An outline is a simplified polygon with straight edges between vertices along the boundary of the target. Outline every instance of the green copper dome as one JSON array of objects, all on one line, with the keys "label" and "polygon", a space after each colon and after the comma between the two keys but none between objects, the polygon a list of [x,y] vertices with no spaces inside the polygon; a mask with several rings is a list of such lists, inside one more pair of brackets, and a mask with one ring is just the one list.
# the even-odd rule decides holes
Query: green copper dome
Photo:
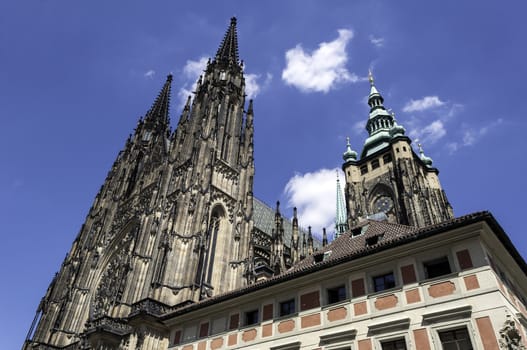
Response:
[{"label": "green copper dome", "polygon": [[370,93],[368,100],[368,104],[370,108],[369,117],[366,125],[366,129],[369,135],[367,139],[365,140],[361,157],[365,157],[389,146],[390,142],[396,137],[405,135],[405,130],[403,126],[397,124],[393,113],[386,109],[384,105],[384,100],[382,96],[375,86],[373,76],[371,71],[369,71]]},{"label": "green copper dome", "polygon": [[419,142],[418,146],[420,155],[420,158],[427,167],[432,167],[433,159],[425,155],[423,149],[422,150],[422,146]]},{"label": "green copper dome", "polygon": [[351,149],[351,147],[349,137],[347,137],[347,146],[346,150],[343,154],[343,158],[345,162],[354,161],[358,160],[357,159],[358,153],[355,151]]}]

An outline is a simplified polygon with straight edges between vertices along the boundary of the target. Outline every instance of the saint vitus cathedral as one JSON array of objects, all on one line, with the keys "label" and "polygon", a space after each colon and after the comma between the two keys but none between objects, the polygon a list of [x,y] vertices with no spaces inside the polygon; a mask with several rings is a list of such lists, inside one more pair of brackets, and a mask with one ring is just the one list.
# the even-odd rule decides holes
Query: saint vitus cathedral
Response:
[{"label": "saint vitus cathedral", "polygon": [[[319,242],[309,230],[300,229],[296,211],[292,220],[283,217],[278,204],[272,209],[254,196],[254,110],[252,101],[246,101],[243,61],[239,60],[236,21],[233,17],[218,50],[197,82],[193,98],[189,97],[173,132],[168,121],[172,75],[168,77],[151,108],[139,122],[107,175],[71,248],[40,303],[23,349],[174,349],[189,350],[245,348],[296,349],[429,349],[434,348],[457,349],[497,349],[499,335],[506,333],[499,343],[522,345],[523,325],[527,323],[524,298],[527,288],[527,266],[490,212],[475,213],[456,219],[438,178],[438,171],[420,147],[417,154],[394,114],[388,111],[370,73],[369,116],[366,126],[369,135],[359,156],[347,142],[342,168],[345,175],[344,198],[337,178],[337,204],[334,241],[328,243],[325,230]],[[504,294],[503,301],[487,312],[477,295]],[[484,287],[486,292],[474,293]]]}]

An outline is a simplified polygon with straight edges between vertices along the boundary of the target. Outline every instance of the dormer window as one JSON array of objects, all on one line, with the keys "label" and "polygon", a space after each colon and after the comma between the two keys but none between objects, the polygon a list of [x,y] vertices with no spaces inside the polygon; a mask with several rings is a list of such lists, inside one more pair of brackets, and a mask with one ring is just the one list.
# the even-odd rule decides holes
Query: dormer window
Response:
[{"label": "dormer window", "polygon": [[371,236],[366,238],[366,246],[369,247],[376,245],[379,241],[379,240],[383,238],[384,234],[385,233],[382,233],[377,235]]}]

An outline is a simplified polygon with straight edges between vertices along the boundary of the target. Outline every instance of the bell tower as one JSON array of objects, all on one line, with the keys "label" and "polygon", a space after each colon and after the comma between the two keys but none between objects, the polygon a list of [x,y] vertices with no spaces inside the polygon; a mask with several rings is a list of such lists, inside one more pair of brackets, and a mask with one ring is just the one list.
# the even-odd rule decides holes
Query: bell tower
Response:
[{"label": "bell tower", "polygon": [[387,111],[384,105],[384,99],[375,86],[371,71],[369,75],[370,87],[368,102],[370,110],[366,128],[369,135],[366,139],[359,160],[357,152],[353,151],[348,140],[347,148],[343,155],[344,163],[342,167],[346,180],[345,193],[349,224],[353,226],[366,219],[386,220],[390,222],[421,227],[441,222],[453,218],[453,211],[440,184],[438,176],[439,170],[432,165],[432,159],[425,156],[420,145],[420,155],[416,154],[412,148],[410,138],[405,135],[405,129],[396,122],[395,115]]}]

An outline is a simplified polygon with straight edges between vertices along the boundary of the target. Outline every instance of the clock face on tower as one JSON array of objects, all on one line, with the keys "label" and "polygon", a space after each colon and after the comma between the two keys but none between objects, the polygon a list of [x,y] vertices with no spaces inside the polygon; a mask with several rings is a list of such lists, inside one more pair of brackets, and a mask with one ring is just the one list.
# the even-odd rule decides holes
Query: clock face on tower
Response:
[{"label": "clock face on tower", "polygon": [[386,196],[382,196],[378,198],[377,198],[374,203],[374,208],[376,212],[382,212],[386,213],[392,209],[393,205],[393,201],[390,197]]}]

